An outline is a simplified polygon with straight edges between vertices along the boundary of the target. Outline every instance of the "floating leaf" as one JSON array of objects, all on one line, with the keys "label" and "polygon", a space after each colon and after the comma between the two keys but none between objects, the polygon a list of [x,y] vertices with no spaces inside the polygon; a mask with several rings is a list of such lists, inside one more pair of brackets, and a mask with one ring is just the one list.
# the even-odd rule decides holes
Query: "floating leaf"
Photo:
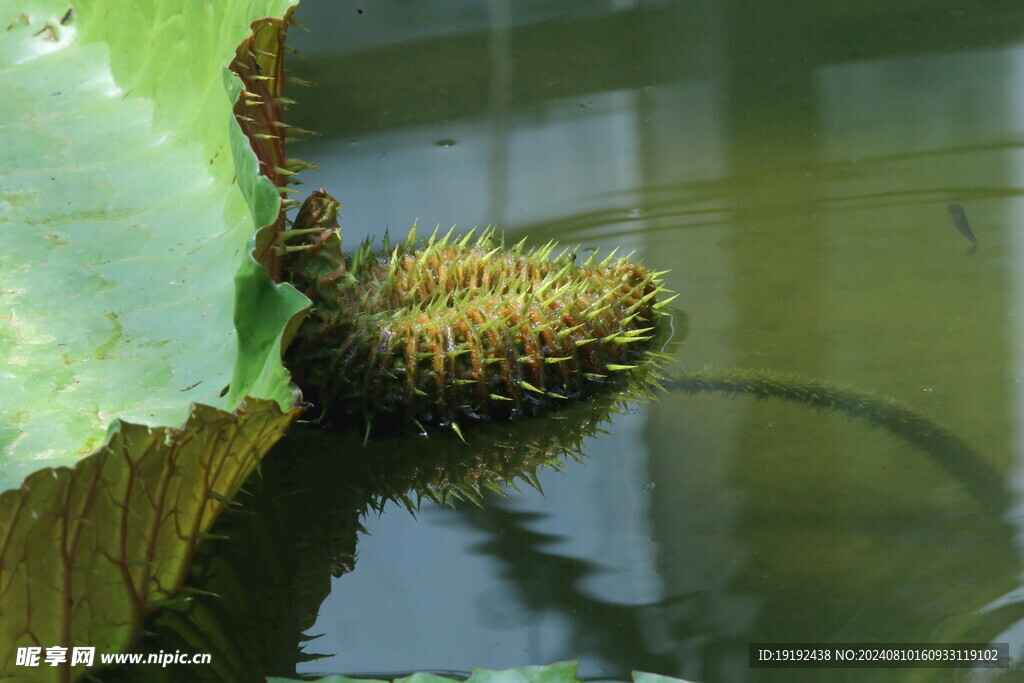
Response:
[{"label": "floating leaf", "polygon": [[[502,670],[474,669],[472,676],[466,679],[466,683],[575,683],[580,680],[576,675],[578,666],[577,662],[561,662],[543,666],[531,666]],[[417,673],[410,676],[394,679],[394,683],[453,683],[455,679],[428,673]],[[686,681],[665,676],[635,672],[632,679],[636,683],[686,683]],[[342,676],[331,676],[318,679],[312,683],[384,683],[368,679],[355,679]],[[268,678],[267,683],[290,683],[290,679],[276,678]]]},{"label": "floating leaf", "polygon": [[[680,683],[681,679],[677,679],[666,676],[655,674],[634,671],[632,677],[634,683]],[[684,680],[682,683],[686,683]]]},{"label": "floating leaf", "polygon": [[[100,2],[82,3],[63,26],[67,4],[50,1],[48,9],[22,9],[16,0],[1,0],[0,30],[6,29],[0,50],[0,225],[5,247],[0,257],[0,414],[0,490],[16,486],[31,472],[44,466],[68,465],[99,447],[113,418],[149,425],[177,425],[187,417],[190,402],[230,408],[221,396],[235,366],[235,274],[248,258],[245,248],[254,224],[238,185],[265,187],[271,183],[253,175],[254,158],[240,160],[237,184],[231,150],[247,152],[238,129],[229,137],[230,103],[222,89],[224,68],[249,28],[240,3],[229,9],[184,2],[177,10],[168,4]],[[284,407],[294,402],[285,380],[263,391]],[[280,333],[282,313],[265,319],[263,327]],[[276,217],[277,205],[263,208],[256,221]],[[267,2],[283,11],[290,1]]]},{"label": "floating leaf", "polygon": [[198,538],[295,416],[295,395],[280,361],[281,334],[290,319],[308,303],[290,287],[274,284],[249,256],[254,228],[276,221],[279,204],[273,184],[259,175],[256,159],[231,114],[238,79],[225,70],[256,18],[282,15],[296,0],[225,0],[217,2],[84,0],[72,6],[56,0],[0,0],[0,236],[0,489],[0,674],[67,681],[83,667],[16,667],[17,646],[94,646],[99,653],[120,650],[136,635],[143,612],[155,601],[173,599]]}]

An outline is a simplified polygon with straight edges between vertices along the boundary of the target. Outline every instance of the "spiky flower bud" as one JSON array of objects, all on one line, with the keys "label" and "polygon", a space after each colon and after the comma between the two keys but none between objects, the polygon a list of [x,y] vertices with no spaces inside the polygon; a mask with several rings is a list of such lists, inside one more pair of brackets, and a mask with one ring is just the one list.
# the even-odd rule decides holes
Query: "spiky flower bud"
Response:
[{"label": "spiky flower bud", "polygon": [[663,289],[657,277],[629,259],[610,255],[599,262],[594,256],[579,264],[573,250],[557,251],[554,243],[525,251],[522,242],[508,249],[491,229],[454,240],[450,233],[418,243],[415,225],[406,240],[392,249],[388,243],[378,252],[367,242],[350,254],[343,253],[335,235],[308,238],[309,254],[298,258],[293,278],[315,304],[289,351],[288,364],[305,396],[319,408],[321,421],[334,426],[355,422],[453,426],[482,419],[506,420],[535,414],[563,402],[588,395],[618,373],[629,370],[644,356],[660,313],[656,297]]}]

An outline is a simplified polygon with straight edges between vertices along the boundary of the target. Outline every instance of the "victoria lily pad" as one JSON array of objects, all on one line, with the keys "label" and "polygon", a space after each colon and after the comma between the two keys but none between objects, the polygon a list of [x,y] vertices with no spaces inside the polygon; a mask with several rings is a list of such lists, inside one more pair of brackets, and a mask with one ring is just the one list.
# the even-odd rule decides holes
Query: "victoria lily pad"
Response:
[{"label": "victoria lily pad", "polygon": [[260,174],[256,158],[231,112],[242,84],[226,68],[256,19],[282,17],[295,0],[135,3],[113,0],[0,0],[0,233],[5,241],[0,260],[0,488],[0,670],[6,676],[70,680],[85,664],[25,668],[16,664],[17,648],[70,648],[95,647],[97,653],[121,650],[138,634],[145,611],[176,594],[196,543],[265,452],[296,417],[296,396],[280,360],[281,336],[289,320],[308,304],[291,286],[274,284],[250,256],[255,230],[278,219],[277,189]]}]

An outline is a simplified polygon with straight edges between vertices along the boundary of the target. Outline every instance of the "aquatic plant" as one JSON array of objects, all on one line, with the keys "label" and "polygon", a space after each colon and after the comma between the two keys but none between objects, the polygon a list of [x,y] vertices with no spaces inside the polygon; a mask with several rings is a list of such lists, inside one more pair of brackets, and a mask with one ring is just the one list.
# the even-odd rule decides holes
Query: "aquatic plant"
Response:
[{"label": "aquatic plant", "polygon": [[[6,171],[0,174],[5,245],[0,302],[6,310],[0,348],[7,362],[0,384],[2,471],[0,583],[4,586],[0,627],[0,674],[14,671],[17,646],[92,642],[113,652],[136,640],[147,612],[175,600],[198,543],[269,448],[299,415],[296,390],[281,360],[282,350],[309,301],[280,279],[278,236],[282,231],[288,181],[305,164],[283,156],[284,136],[298,133],[279,118],[288,103],[281,74],[286,18],[250,23],[263,15],[283,16],[293,2],[221,3],[215,9],[169,5],[125,8],[113,0],[85,0],[70,11],[65,3],[45,0],[26,9],[13,0],[0,2],[0,17],[6,27],[0,73],[5,123],[0,129]],[[71,680],[84,666],[67,663],[44,672],[56,680]],[[229,60],[242,81],[223,68]]]},{"label": "aquatic plant", "polygon": [[137,638],[147,613],[177,595],[197,545],[265,453],[298,416],[295,391],[280,360],[281,334],[288,320],[308,303],[291,288],[275,285],[248,254],[254,228],[272,222],[278,213],[277,189],[260,172],[246,135],[232,121],[231,106],[243,85],[225,68],[250,34],[252,21],[272,29],[256,50],[273,50],[292,0],[132,3],[116,0],[40,1],[0,0],[0,158],[0,226],[5,244],[0,260],[0,425],[0,676],[30,676],[35,680],[73,680],[86,668],[81,663],[25,669],[16,665],[17,647],[94,645],[103,652],[119,652]]},{"label": "aquatic plant", "polygon": [[413,424],[420,433],[430,426],[448,426],[461,435],[460,424],[533,416],[571,400],[589,396],[614,383],[613,375],[634,370],[645,358],[666,302],[658,275],[613,252],[599,262],[593,255],[580,265],[571,249],[557,251],[554,243],[527,250],[522,242],[507,248],[491,229],[453,239],[450,233],[418,243],[414,226],[406,239],[392,249],[386,236],[379,252],[368,242],[345,254],[336,218],[338,202],[321,190],[307,198],[290,232],[305,243],[286,247],[285,274],[314,304],[285,357],[297,383],[314,406],[319,423],[335,427],[365,423],[368,437],[372,423]]},{"label": "aquatic plant", "polygon": [[[298,329],[308,300],[282,281],[282,259],[290,253],[281,195],[304,163],[284,155],[285,136],[301,132],[285,125],[284,19],[258,21],[247,40],[249,22],[267,15],[282,17],[293,1],[131,4],[107,0],[82,0],[71,12],[64,2],[0,0],[0,19],[7,30],[0,54],[1,153],[8,162],[0,175],[5,247],[0,299],[6,314],[0,346],[6,361],[0,394],[2,473],[0,674],[11,673],[18,645],[94,643],[114,652],[137,638],[146,613],[177,600],[188,563],[198,544],[265,452],[299,416],[296,390],[280,357],[291,336],[310,356],[292,360],[298,374],[309,373],[307,392],[328,406],[327,422],[400,419],[438,425],[479,415],[501,419],[507,402],[525,415],[588,395],[644,356],[657,276],[613,261],[594,270],[610,294],[595,321],[536,320],[530,297],[583,291],[582,283],[543,286],[522,266],[517,303],[541,330],[534,341],[499,305],[494,312],[508,333],[505,337],[465,338],[451,354],[442,328],[405,336],[418,347],[413,354],[392,348],[404,371],[366,353],[358,367],[371,369],[375,385],[350,380],[340,333],[351,306],[326,305]],[[353,280],[379,289],[391,271],[367,250],[357,262],[333,253],[333,270],[345,265],[347,277],[314,284],[351,303],[360,288],[343,289]],[[480,487],[514,477],[512,457],[469,460]],[[447,462],[410,472],[399,484],[444,492]],[[436,240],[431,246],[406,245],[393,263],[435,267],[442,259],[423,256],[422,249],[456,249],[457,242]],[[69,680],[83,670],[82,664],[38,670],[54,679]],[[312,351],[308,345],[331,337],[336,351]],[[335,372],[304,366],[319,354]],[[531,449],[542,460],[555,450],[553,442]],[[373,340],[369,321],[350,338]],[[383,399],[383,410],[363,400],[366,390]],[[574,341],[573,353],[543,337]],[[559,304],[580,318],[582,303]],[[485,251],[487,246],[467,242],[458,249]],[[222,67],[230,60],[241,81]],[[594,348],[605,356],[587,361]],[[217,87],[222,77],[230,100]]]}]

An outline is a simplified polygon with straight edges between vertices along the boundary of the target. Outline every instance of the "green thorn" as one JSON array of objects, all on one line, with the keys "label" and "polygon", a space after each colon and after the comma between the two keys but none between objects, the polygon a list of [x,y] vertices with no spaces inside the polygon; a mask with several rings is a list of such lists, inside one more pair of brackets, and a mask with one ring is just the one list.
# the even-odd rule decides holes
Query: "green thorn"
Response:
[{"label": "green thorn", "polygon": [[544,392],[524,380],[519,380],[518,385],[523,388],[538,394],[544,394]]},{"label": "green thorn", "polygon": [[454,421],[451,422],[451,427],[456,434],[463,443],[467,443],[458,424]]},{"label": "green thorn", "polygon": [[664,299],[654,304],[653,308],[656,310],[660,309],[664,307],[669,303],[677,298],[680,294],[676,294],[666,299]]}]

